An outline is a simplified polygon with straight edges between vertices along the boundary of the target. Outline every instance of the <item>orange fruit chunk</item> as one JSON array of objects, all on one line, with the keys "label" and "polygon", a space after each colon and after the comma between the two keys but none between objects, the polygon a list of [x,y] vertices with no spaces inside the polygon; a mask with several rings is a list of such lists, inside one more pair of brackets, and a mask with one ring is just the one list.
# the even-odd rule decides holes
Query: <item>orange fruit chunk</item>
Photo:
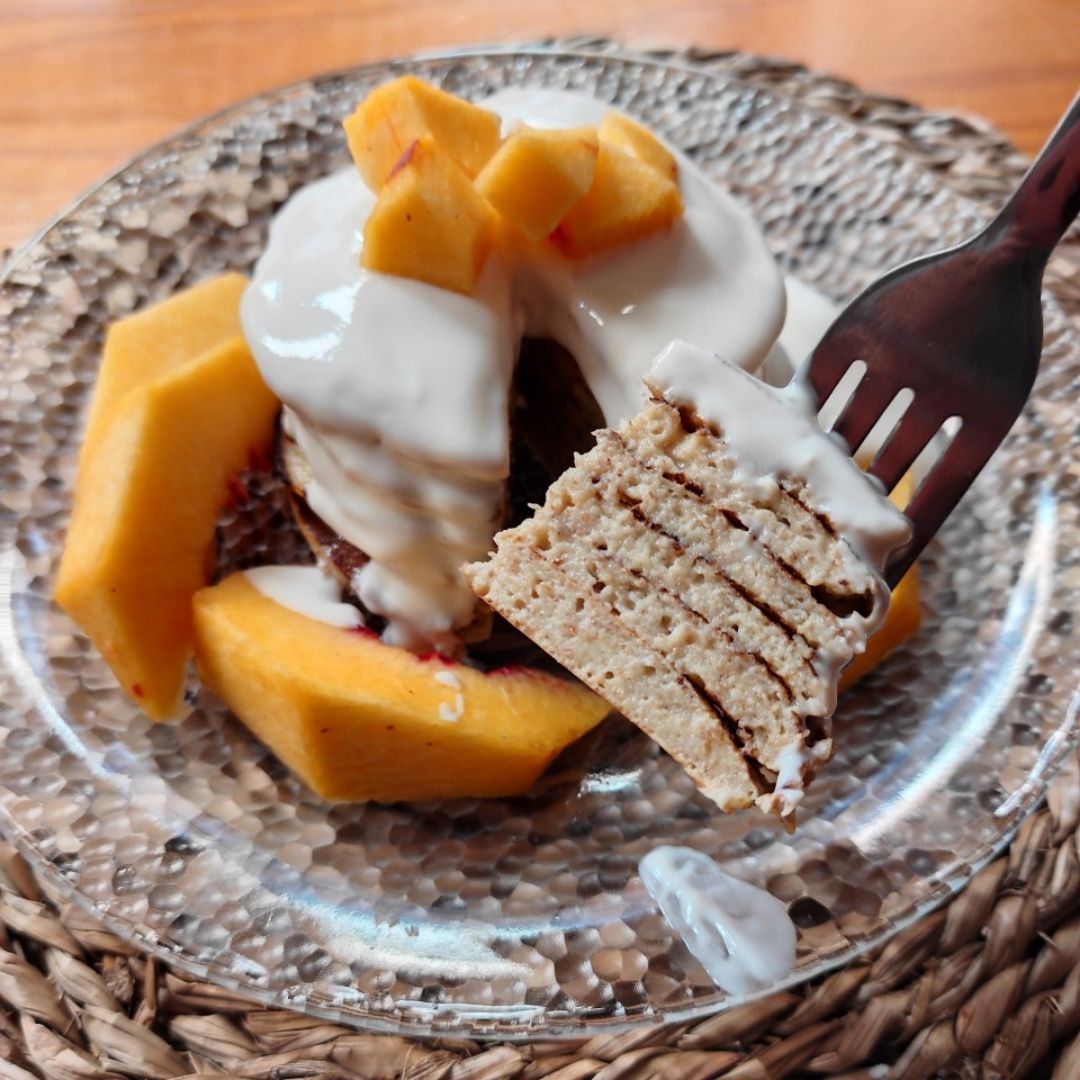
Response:
[{"label": "orange fruit chunk", "polygon": [[510,135],[475,180],[476,188],[498,213],[535,244],[547,237],[587,192],[592,183],[599,148],[595,129],[545,131],[523,128]]},{"label": "orange fruit chunk", "polygon": [[598,130],[600,139],[624,151],[645,164],[650,165],[663,175],[674,181],[678,178],[678,165],[675,157],[649,129],[622,113],[612,111],[606,114]]},{"label": "orange fruit chunk", "polygon": [[95,383],[81,454],[85,458],[107,428],[119,404],[128,392],[242,333],[239,312],[240,300],[248,280],[241,274],[229,273],[200,283],[144,310],[113,323],[108,329],[100,369]]},{"label": "orange fruit chunk", "polygon": [[195,592],[207,583],[218,516],[228,498],[230,481],[256,457],[269,457],[278,402],[265,385],[243,338],[234,338],[127,393],[80,469],[73,510],[56,583],[55,598],[84,631],[126,688],[152,718],[163,719],[176,713],[193,644],[191,604]]},{"label": "orange fruit chunk", "polygon": [[500,143],[501,121],[497,115],[411,76],[403,76],[373,90],[344,123],[349,150],[367,186],[378,193],[401,157],[416,140],[429,134],[472,180],[494,153]]},{"label": "orange fruit chunk", "polygon": [[328,799],[387,801],[513,795],[526,791],[557,754],[600,721],[610,708],[588,689],[555,676],[526,668],[483,672],[436,657],[424,658],[383,643],[370,632],[342,629],[298,613],[261,593],[242,573],[197,593],[194,601],[196,654],[202,679],[261,740],[321,796]]}]

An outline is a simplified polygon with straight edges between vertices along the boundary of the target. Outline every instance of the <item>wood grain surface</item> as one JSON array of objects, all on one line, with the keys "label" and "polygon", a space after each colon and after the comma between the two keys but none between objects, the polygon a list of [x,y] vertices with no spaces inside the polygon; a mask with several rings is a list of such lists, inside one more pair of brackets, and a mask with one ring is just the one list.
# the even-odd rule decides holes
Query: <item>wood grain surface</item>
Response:
[{"label": "wood grain surface", "polygon": [[850,78],[864,88],[907,97],[925,106],[978,113],[995,122],[1029,152],[1036,149],[1080,83],[1080,0],[550,0],[544,4],[507,0],[10,0],[0,0],[0,247],[13,245],[92,182],[147,144],[191,120],[250,94],[321,71],[436,46],[586,32],[615,36],[630,44],[697,44],[784,55]]}]

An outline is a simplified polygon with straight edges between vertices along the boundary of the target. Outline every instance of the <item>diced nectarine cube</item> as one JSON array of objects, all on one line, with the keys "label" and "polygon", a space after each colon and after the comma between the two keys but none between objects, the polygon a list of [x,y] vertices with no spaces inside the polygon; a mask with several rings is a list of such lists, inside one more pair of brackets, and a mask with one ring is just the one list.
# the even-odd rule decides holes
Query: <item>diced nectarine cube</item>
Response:
[{"label": "diced nectarine cube", "polygon": [[506,140],[476,179],[476,188],[498,212],[534,243],[545,238],[588,191],[593,179],[598,151],[596,129],[559,130],[549,131],[521,128]]},{"label": "diced nectarine cube", "polygon": [[501,121],[497,115],[411,76],[405,76],[374,89],[344,123],[350,152],[365,182],[371,190],[378,192],[398,161],[414,141],[429,134],[471,179],[475,177],[494,153],[500,143]]},{"label": "diced nectarine cube", "polygon": [[641,124],[622,113],[610,112],[605,115],[598,131],[599,139],[622,150],[644,163],[650,165],[672,180],[676,180],[678,176],[678,165],[674,156],[653,133]]},{"label": "diced nectarine cube", "polygon": [[328,625],[286,608],[262,593],[241,573],[196,594],[194,608],[197,661],[202,678],[250,729],[321,796],[331,799],[394,801],[469,796],[506,796],[525,792],[560,750],[597,724],[610,709],[601,699],[582,686],[539,671],[512,668],[484,674],[465,665],[420,658],[406,650],[386,645],[370,634]]},{"label": "diced nectarine cube", "polygon": [[426,135],[411,145],[386,182],[364,228],[362,263],[366,269],[415,279],[466,294],[471,293],[494,241],[495,214],[455,162],[439,147],[432,136]]},{"label": "diced nectarine cube", "polygon": [[58,574],[54,597],[88,636],[129,693],[157,720],[177,710],[187,664],[193,649],[191,601],[196,591],[206,584],[219,512],[227,501],[229,480],[258,455],[269,456],[278,403],[264,383],[244,340],[238,336],[126,394],[78,476],[74,506]]},{"label": "diced nectarine cube", "polygon": [[124,395],[242,333],[239,312],[240,300],[248,280],[240,273],[230,273],[198,284],[144,310],[115,322],[109,327],[91,402],[81,456],[85,462],[105,431]]},{"label": "diced nectarine cube", "polygon": [[682,216],[683,206],[678,187],[672,180],[618,148],[601,141],[593,181],[589,190],[552,233],[552,240],[569,258],[580,259],[599,254],[669,229]]}]

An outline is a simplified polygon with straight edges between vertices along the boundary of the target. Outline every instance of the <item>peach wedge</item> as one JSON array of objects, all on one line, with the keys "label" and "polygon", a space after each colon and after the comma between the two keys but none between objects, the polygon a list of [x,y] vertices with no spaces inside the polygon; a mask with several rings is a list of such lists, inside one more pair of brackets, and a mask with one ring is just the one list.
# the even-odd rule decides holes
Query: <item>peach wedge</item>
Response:
[{"label": "peach wedge", "polygon": [[[890,605],[885,622],[867,642],[866,650],[854,658],[842,672],[839,685],[841,692],[853,685],[881,663],[904,641],[918,630],[922,617],[918,578],[918,566],[914,565],[904,576],[893,590]],[[913,478],[909,472],[897,485],[889,498],[901,509],[908,504],[916,489]]]},{"label": "peach wedge", "polygon": [[108,426],[124,396],[134,389],[242,333],[238,307],[248,279],[238,273],[229,273],[200,283],[142,311],[113,323],[108,330],[90,407],[82,451],[84,460]]},{"label": "peach wedge", "polygon": [[194,603],[196,652],[201,678],[265,744],[322,797],[333,800],[399,801],[468,796],[508,796],[526,791],[559,751],[597,724],[610,708],[586,688],[528,668],[485,673],[437,658],[423,658],[383,643],[371,633],[334,627],[293,611],[259,592],[242,573],[197,593]]},{"label": "peach wedge", "polygon": [[177,712],[192,644],[191,598],[207,580],[218,516],[227,499],[230,479],[248,465],[253,456],[269,454],[278,403],[263,381],[243,339],[236,337],[127,393],[81,470],[55,591],[56,601],[76,620],[128,691],[154,719],[163,719]]}]

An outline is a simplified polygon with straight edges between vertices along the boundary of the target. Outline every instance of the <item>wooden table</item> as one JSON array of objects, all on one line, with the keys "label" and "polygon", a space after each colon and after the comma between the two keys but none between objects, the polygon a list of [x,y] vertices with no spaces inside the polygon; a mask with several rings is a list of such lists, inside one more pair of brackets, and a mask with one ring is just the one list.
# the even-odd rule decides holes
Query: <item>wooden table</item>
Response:
[{"label": "wooden table", "polygon": [[177,126],[239,98],[322,70],[443,45],[587,32],[611,35],[633,44],[700,44],[782,54],[845,76],[865,87],[908,97],[928,107],[968,110],[989,117],[1028,151],[1034,151],[1080,83],[1080,0],[587,0],[549,0],[540,4],[506,0],[140,0],[0,0],[0,247],[12,245],[102,174]]}]

